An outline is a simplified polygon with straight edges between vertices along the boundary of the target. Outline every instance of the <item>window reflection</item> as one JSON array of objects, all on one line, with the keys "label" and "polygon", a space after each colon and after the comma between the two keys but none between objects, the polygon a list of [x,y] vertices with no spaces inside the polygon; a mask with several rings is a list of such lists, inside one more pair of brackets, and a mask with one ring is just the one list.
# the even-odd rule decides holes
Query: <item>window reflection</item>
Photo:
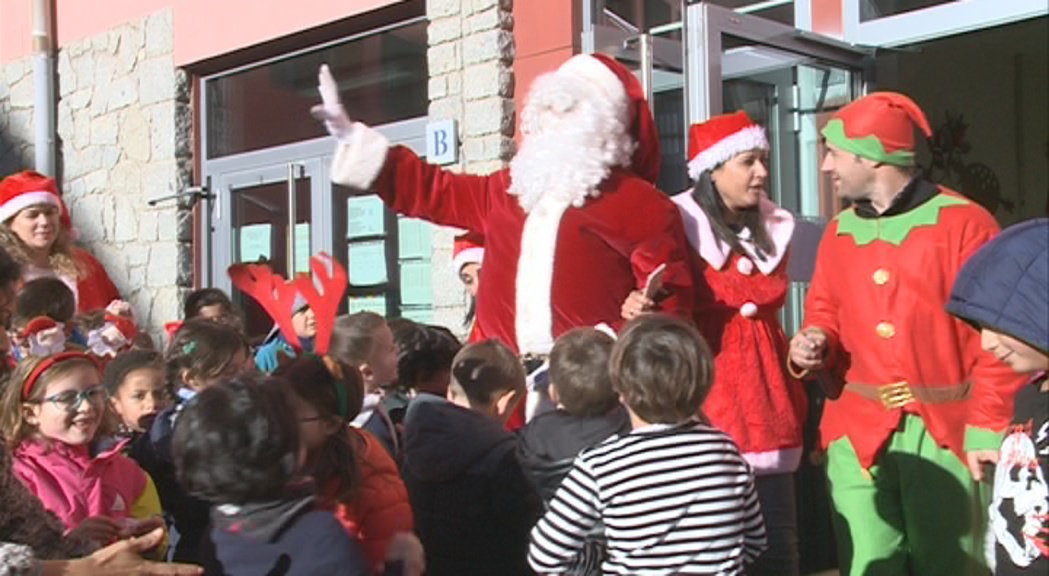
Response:
[{"label": "window reflection", "polygon": [[207,155],[209,159],[325,136],[324,126],[310,117],[309,108],[320,101],[316,90],[318,69],[321,63],[328,63],[338,82],[342,99],[355,118],[373,126],[426,115],[428,104],[427,84],[428,80],[426,21],[420,21],[379,33],[208,80],[205,85],[207,129]]}]

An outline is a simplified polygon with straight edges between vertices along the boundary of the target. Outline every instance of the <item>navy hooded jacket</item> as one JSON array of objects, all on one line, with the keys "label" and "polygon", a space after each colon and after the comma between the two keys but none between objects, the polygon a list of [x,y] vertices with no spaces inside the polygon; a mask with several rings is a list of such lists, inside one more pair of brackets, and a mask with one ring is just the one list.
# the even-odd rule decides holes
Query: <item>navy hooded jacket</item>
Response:
[{"label": "navy hooded jacket", "polygon": [[1044,352],[1049,353],[1049,219],[1041,218],[1011,226],[978,250],[966,263],[958,274],[947,307],[948,312],[970,323],[1012,336]]}]

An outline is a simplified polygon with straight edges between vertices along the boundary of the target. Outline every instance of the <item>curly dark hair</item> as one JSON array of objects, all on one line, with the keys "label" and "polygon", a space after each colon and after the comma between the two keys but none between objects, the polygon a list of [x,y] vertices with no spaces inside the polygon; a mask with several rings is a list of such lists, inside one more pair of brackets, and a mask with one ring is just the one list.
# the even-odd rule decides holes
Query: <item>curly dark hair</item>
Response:
[{"label": "curly dark hair", "polygon": [[[401,318],[388,321],[398,350],[397,380],[394,387],[402,392],[417,390],[434,380],[437,375],[450,373],[453,359],[462,346],[456,337],[445,327],[421,324],[408,319]],[[434,390],[423,390],[434,393],[443,392]]]},{"label": "curly dark hair", "polygon": [[165,355],[167,370],[167,378],[174,391],[184,386],[183,370],[187,376],[210,381],[228,373],[238,352],[249,353],[249,345],[244,335],[234,327],[200,318],[185,321],[173,337]]},{"label": "curly dark hair", "polygon": [[299,429],[293,412],[288,405],[283,389],[287,384],[277,379],[243,375],[204,389],[191,400],[181,412],[172,438],[172,450],[178,481],[189,493],[215,504],[244,504],[280,499],[297,476],[300,445]]}]

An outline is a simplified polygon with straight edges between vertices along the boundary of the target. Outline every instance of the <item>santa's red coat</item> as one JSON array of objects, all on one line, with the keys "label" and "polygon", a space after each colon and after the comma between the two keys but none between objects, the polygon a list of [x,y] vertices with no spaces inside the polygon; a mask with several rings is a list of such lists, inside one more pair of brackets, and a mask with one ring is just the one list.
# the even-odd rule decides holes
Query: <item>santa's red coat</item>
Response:
[{"label": "santa's red coat", "polygon": [[[484,273],[477,299],[477,336],[498,339],[518,353],[548,354],[556,337],[571,328],[605,323],[615,328],[621,325],[621,306],[630,292],[642,286],[650,273],[663,262],[669,265],[664,280],[669,296],[660,303],[663,310],[691,318],[692,290],[682,225],[673,202],[648,182],[623,169],[615,169],[599,187],[600,197],[589,199],[583,206],[560,209],[541,203],[526,215],[515,197],[507,192],[510,182],[508,169],[486,176],[456,174],[424,162],[409,149],[398,146],[387,148],[383,136],[360,124],[358,138],[377,139],[378,143],[340,145],[331,169],[334,182],[373,190],[399,213],[483,234],[487,240]],[[380,165],[374,179],[361,180],[369,165]],[[378,158],[361,155],[370,150],[379,152]]]}]

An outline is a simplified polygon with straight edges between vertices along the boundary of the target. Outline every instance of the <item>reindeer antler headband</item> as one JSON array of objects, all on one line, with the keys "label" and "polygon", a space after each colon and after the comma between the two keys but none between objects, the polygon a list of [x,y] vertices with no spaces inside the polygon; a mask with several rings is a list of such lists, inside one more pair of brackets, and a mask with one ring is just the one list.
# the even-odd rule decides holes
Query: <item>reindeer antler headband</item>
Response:
[{"label": "reindeer antler headband", "polygon": [[286,280],[263,264],[235,264],[229,268],[228,273],[234,286],[257,301],[275,322],[287,341],[298,353],[302,353],[302,345],[292,325],[296,296],[301,295],[316,316],[317,332],[314,345],[314,353],[321,357],[327,353],[337,313],[348,284],[345,268],[328,254],[321,253],[310,258],[311,276],[303,273],[299,274],[292,280]]}]

